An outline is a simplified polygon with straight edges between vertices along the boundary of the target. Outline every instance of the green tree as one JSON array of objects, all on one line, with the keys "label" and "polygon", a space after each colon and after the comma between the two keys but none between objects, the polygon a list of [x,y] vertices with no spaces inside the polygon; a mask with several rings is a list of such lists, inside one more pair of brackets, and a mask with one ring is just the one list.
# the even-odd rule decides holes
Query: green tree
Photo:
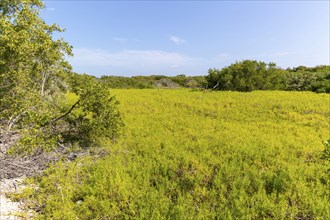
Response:
[{"label": "green tree", "polygon": [[9,125],[13,126],[23,115],[29,114],[31,119],[32,115],[46,103],[52,101],[57,98],[57,93],[66,89],[64,81],[65,75],[70,71],[71,67],[64,59],[65,55],[71,55],[71,48],[67,43],[62,40],[53,40],[52,35],[55,32],[59,32],[64,31],[56,25],[48,25],[39,17],[39,10],[43,7],[43,3],[38,0],[23,0],[21,1],[2,1],[0,9],[0,96],[1,103],[0,110],[2,116],[11,118]]},{"label": "green tree", "polygon": [[116,107],[117,103],[112,95],[98,83],[85,82],[84,89],[79,90],[77,84],[83,84],[78,79],[71,76],[71,67],[65,59],[65,55],[72,55],[70,45],[62,39],[54,40],[52,34],[64,31],[55,24],[48,25],[40,18],[39,11],[44,7],[41,0],[6,0],[1,2],[0,13],[0,116],[5,119],[8,129],[16,129],[20,131],[21,139],[16,147],[17,151],[25,151],[32,152],[36,149],[53,149],[58,143],[76,140],[84,140],[89,143],[97,143],[96,139],[100,136],[113,139],[118,133],[120,117]]},{"label": "green tree", "polygon": [[321,92],[325,92],[330,93],[330,66],[321,66],[311,67],[311,68],[303,66],[300,66],[295,68],[287,70],[286,85],[286,90],[306,91]]},{"label": "green tree", "polygon": [[209,87],[218,90],[232,90],[241,91],[266,90],[279,89],[283,88],[284,80],[284,75],[283,70],[277,68],[275,63],[271,63],[267,64],[264,62],[260,62],[253,60],[245,60],[233,64],[220,70],[216,69],[210,69],[207,78],[208,83]]},{"label": "green tree", "polygon": [[63,109],[67,111],[68,108],[78,104],[71,114],[66,117],[63,121],[68,124],[71,128],[64,131],[63,135],[71,139],[79,141],[81,145],[87,146],[93,144],[99,144],[100,137],[101,138],[115,139],[119,134],[120,128],[123,124],[117,106],[119,103],[111,93],[109,89],[100,82],[95,77],[84,74],[82,75],[73,73],[70,78],[69,82],[71,87],[71,95],[76,97],[72,99],[67,99],[69,105]]},{"label": "green tree", "polygon": [[20,131],[21,135],[21,147],[32,149],[28,146],[40,147],[49,145],[50,142],[54,142],[57,138],[52,127],[42,127],[46,122],[51,120],[59,111],[61,108],[63,97],[68,87],[65,81],[67,74],[71,71],[71,67],[65,60],[65,55],[71,55],[71,47],[63,39],[54,40],[52,36],[54,32],[60,32],[64,31],[55,24],[51,25],[46,24],[39,16],[39,10],[44,7],[42,1],[38,0],[7,0],[1,1],[0,8],[0,115],[7,123],[8,129],[16,129]]}]

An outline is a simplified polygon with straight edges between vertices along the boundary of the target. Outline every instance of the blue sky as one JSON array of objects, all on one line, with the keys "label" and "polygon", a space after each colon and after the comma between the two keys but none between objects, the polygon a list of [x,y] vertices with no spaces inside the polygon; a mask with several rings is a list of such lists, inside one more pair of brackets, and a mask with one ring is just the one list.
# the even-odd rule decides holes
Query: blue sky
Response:
[{"label": "blue sky", "polygon": [[42,10],[41,15],[47,23],[57,23],[67,31],[54,37],[62,37],[73,46],[74,57],[68,58],[75,72],[82,73],[87,73],[98,76],[105,75],[120,75],[125,76],[158,74],[169,75],[185,74],[190,75],[206,75],[209,68],[221,68],[245,59],[252,59],[268,62],[274,62],[282,68],[293,67],[301,65],[310,66],[329,64],[329,1],[75,1],[54,1],[44,1],[46,8]]}]

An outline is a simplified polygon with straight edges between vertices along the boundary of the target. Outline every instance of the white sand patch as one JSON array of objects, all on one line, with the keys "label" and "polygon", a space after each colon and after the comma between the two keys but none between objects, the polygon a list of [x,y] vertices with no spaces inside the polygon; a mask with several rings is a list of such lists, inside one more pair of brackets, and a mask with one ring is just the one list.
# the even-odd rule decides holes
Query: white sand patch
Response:
[{"label": "white sand patch", "polygon": [[24,178],[16,178],[14,179],[4,179],[0,181],[0,220],[15,220],[30,219],[32,218],[31,213],[31,212],[22,209],[22,204],[19,202],[15,202],[9,199],[6,195],[6,193],[20,192],[24,187],[23,183],[22,182]]}]

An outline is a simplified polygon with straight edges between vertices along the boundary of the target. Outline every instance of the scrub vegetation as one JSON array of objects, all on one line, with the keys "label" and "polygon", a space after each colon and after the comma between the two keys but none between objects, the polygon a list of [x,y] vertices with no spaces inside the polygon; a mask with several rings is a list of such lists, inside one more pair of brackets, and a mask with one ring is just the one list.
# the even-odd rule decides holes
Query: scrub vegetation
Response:
[{"label": "scrub vegetation", "polygon": [[306,92],[269,92],[261,91],[249,93],[229,92],[209,92],[182,90],[115,90],[125,124],[124,134],[115,145],[104,143],[107,155],[97,161],[93,156],[81,158],[69,163],[61,162],[49,168],[44,175],[31,180],[40,187],[25,195],[40,210],[40,218],[65,219],[124,219],[230,219],[234,218],[255,219],[265,218],[286,219],[326,219],[329,214],[329,144],[326,149],[324,143],[329,137],[329,95]]},{"label": "scrub vegetation", "polygon": [[227,91],[240,91],[247,92],[257,90],[273,90],[296,91],[311,91],[319,93],[330,93],[330,66],[323,65],[314,67],[309,67],[301,66],[293,68],[283,69],[279,67],[274,63],[268,63],[252,60],[243,60],[230,65],[221,69],[209,69],[207,76],[188,76],[184,75],[170,76],[157,75],[147,76],[124,77],[120,76],[102,76],[99,80],[111,88],[137,88],[141,89],[150,88],[180,88],[207,89]]},{"label": "scrub vegetation", "polygon": [[64,31],[55,24],[49,26],[39,17],[39,10],[44,6],[40,0],[1,0],[0,8],[0,180],[24,176],[31,176],[26,180],[28,187],[21,193],[11,195],[14,199],[22,201],[28,208],[36,211],[35,219],[326,219],[330,214],[330,187],[329,96],[330,66],[300,67],[284,70],[273,64],[250,60],[240,61],[222,69],[210,69],[207,76],[139,76],[130,78],[110,76],[97,77],[73,73],[65,57],[71,55],[71,46],[62,39],[53,39],[53,33]]}]

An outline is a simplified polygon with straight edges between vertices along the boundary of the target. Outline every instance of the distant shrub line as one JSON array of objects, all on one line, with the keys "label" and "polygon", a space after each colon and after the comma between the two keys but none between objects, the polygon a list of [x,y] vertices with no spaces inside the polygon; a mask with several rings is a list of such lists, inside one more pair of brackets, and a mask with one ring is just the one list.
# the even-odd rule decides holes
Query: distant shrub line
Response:
[{"label": "distant shrub line", "polygon": [[158,87],[167,88],[177,88],[181,87],[188,88],[205,88],[207,82],[205,76],[188,76],[181,74],[183,75],[171,76],[158,75],[144,76],[135,76],[131,77],[117,76],[103,76],[99,79],[107,85],[112,88],[134,88],[138,89],[155,88],[160,88]]},{"label": "distant shrub line", "polygon": [[148,76],[135,76],[131,77],[117,76],[101,76],[100,81],[112,88],[136,88],[140,89],[151,88],[193,88],[208,89],[228,91],[240,91],[245,92],[257,90],[274,90],[297,91],[311,91],[321,93],[323,92],[330,93],[330,66],[323,65],[323,66],[310,67],[300,66],[295,68],[281,69],[274,63],[268,63],[252,60],[244,60],[230,65],[221,69],[209,69],[207,76],[187,76],[182,74],[175,76],[154,75]]}]

